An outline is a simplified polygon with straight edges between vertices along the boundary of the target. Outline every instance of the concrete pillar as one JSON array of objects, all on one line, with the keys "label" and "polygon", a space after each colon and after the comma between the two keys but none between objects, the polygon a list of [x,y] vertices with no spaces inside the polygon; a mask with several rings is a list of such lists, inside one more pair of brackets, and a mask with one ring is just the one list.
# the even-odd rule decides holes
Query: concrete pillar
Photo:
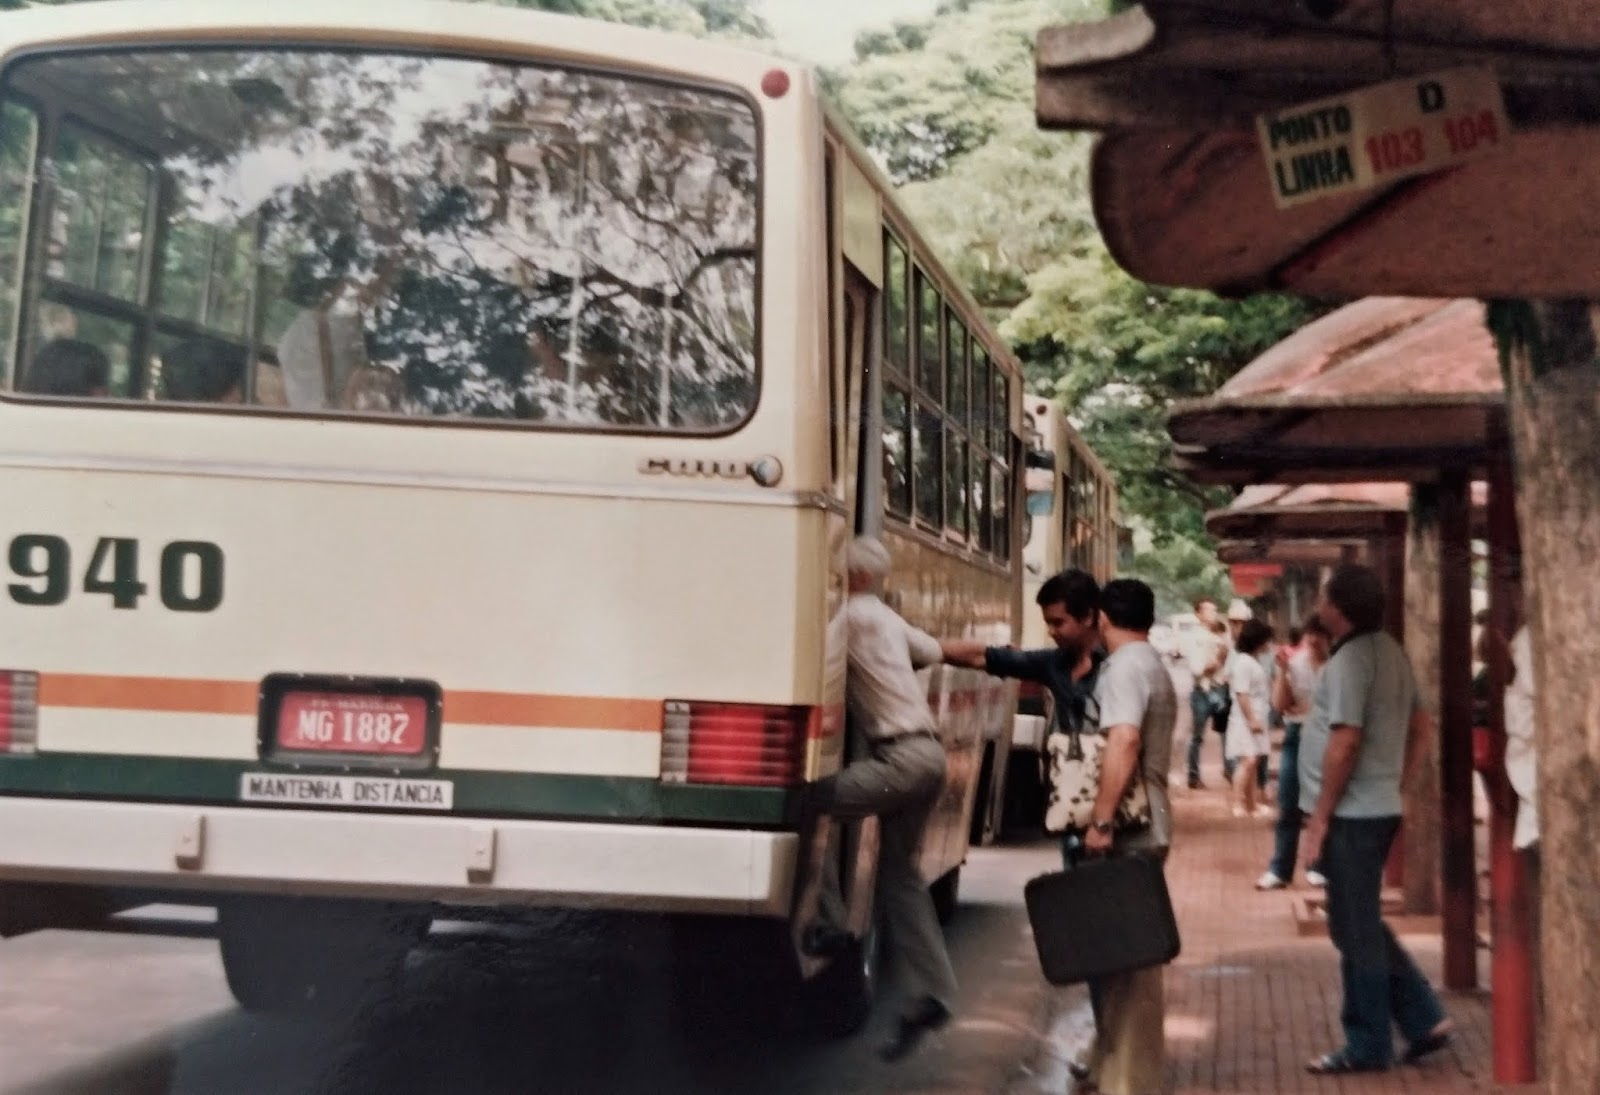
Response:
[{"label": "concrete pillar", "polygon": [[1471,595],[1472,568],[1470,475],[1464,467],[1445,469],[1439,483],[1439,516],[1441,556],[1439,589],[1440,613],[1440,712],[1439,725],[1441,814],[1443,819],[1442,880],[1443,943],[1445,986],[1461,992],[1477,988],[1476,920],[1477,890],[1473,811]]}]

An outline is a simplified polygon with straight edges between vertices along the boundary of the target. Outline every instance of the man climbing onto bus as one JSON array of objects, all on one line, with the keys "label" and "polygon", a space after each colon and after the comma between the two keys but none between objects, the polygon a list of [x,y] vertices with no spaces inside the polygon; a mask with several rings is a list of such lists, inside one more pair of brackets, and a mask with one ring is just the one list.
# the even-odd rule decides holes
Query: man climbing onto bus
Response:
[{"label": "man climbing onto bus", "polygon": [[[881,1054],[895,1061],[908,1055],[927,1033],[944,1025],[950,1018],[957,983],[928,887],[918,871],[916,856],[922,832],[946,776],[946,756],[916,670],[940,662],[940,642],[900,618],[877,594],[891,564],[887,549],[876,539],[861,536],[848,547],[849,621],[847,702],[853,722],[871,744],[871,753],[814,786],[816,811],[838,818],[881,818],[878,895],[903,967],[911,1002]],[[852,939],[839,929],[816,924],[806,932],[805,949],[815,954],[840,954]]]}]

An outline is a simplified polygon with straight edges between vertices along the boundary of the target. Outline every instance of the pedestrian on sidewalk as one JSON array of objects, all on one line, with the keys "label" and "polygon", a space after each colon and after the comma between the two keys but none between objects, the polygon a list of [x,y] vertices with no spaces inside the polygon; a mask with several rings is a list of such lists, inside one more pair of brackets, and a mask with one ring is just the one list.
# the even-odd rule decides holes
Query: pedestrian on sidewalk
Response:
[{"label": "pedestrian on sidewalk", "polygon": [[[1165,861],[1173,833],[1167,786],[1177,700],[1168,671],[1147,637],[1155,618],[1155,599],[1150,587],[1136,580],[1122,579],[1109,582],[1100,593],[1100,631],[1109,654],[1100,671],[1096,691],[1100,731],[1107,737],[1091,829],[1082,840],[1088,855],[1147,855]],[[1155,1095],[1164,1090],[1164,969],[1156,967],[1100,978],[1093,986],[1099,998],[1096,1041],[1083,1070],[1090,1090],[1106,1095]],[[1143,779],[1150,805],[1150,826],[1129,831],[1117,831],[1114,820],[1118,807],[1134,779]]]},{"label": "pedestrian on sidewalk", "polygon": [[1229,684],[1232,704],[1225,740],[1225,755],[1235,763],[1232,812],[1234,817],[1262,817],[1270,815],[1270,808],[1258,800],[1258,772],[1270,756],[1270,693],[1268,676],[1257,657],[1273,638],[1271,628],[1262,620],[1252,619],[1242,623],[1236,643]]},{"label": "pedestrian on sidewalk", "polygon": [[1202,788],[1200,760],[1207,728],[1214,723],[1219,734],[1225,730],[1227,716],[1225,681],[1220,679],[1225,666],[1229,647],[1223,636],[1225,631],[1216,603],[1208,598],[1194,602],[1194,612],[1202,626],[1189,641],[1185,655],[1193,682],[1190,698],[1192,722],[1187,758],[1187,786],[1191,789]]},{"label": "pedestrian on sidewalk", "polygon": [[[1278,815],[1275,827],[1274,853],[1266,871],[1256,883],[1258,890],[1283,889],[1293,882],[1304,816],[1300,804],[1299,757],[1303,724],[1311,711],[1316,688],[1328,660],[1330,640],[1325,625],[1314,615],[1304,624],[1297,649],[1279,648],[1279,672],[1274,683],[1274,705],[1285,714],[1285,734],[1279,762]],[[1310,863],[1306,871],[1306,882],[1320,888],[1326,883],[1318,863]]]},{"label": "pedestrian on sidewalk", "polygon": [[1303,845],[1308,863],[1320,860],[1327,877],[1328,932],[1341,957],[1343,1046],[1308,1062],[1308,1070],[1319,1075],[1385,1071],[1394,1061],[1392,1026],[1398,1026],[1407,1044],[1402,1060],[1415,1062],[1447,1046],[1452,1028],[1437,994],[1381,918],[1382,871],[1402,817],[1402,786],[1423,756],[1432,727],[1403,648],[1382,629],[1386,598],[1377,574],[1364,566],[1341,566],[1321,592],[1316,611],[1334,641],[1300,742],[1301,805],[1309,814]]},{"label": "pedestrian on sidewalk", "polygon": [[[887,549],[876,539],[862,536],[851,543],[847,557],[849,598],[846,609],[849,627],[847,701],[853,720],[871,744],[871,753],[814,786],[816,812],[840,818],[880,817],[878,894],[911,1000],[881,1056],[895,1061],[909,1054],[927,1033],[948,1022],[956,991],[956,979],[929,890],[917,867],[917,852],[927,820],[946,776],[946,755],[915,669],[940,662],[939,641],[902,620],[877,594],[891,562]],[[819,923],[806,930],[803,946],[814,955],[839,954],[854,940],[840,929]]]}]

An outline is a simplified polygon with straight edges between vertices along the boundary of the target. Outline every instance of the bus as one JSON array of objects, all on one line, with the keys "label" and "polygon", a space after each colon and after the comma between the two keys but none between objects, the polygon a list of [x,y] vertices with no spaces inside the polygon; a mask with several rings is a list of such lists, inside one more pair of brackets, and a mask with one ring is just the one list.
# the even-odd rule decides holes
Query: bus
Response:
[{"label": "bus", "polygon": [[[1124,547],[1114,479],[1053,399],[1029,394],[1023,400],[1025,503],[1023,562],[1023,647],[1038,648],[1052,645],[1034,601],[1044,580],[1066,568],[1088,571],[1102,584],[1114,577]],[[1053,717],[1048,691],[1026,682],[1019,691],[1005,786],[1002,826],[1008,830],[1026,832],[1038,829],[1046,804],[1045,743]]]},{"label": "bus", "polygon": [[[876,982],[875,825],[811,817],[806,791],[856,749],[845,712],[845,549],[852,534],[882,535],[896,563],[887,597],[931,632],[1005,643],[1020,637],[1021,391],[1017,365],[897,206],[889,184],[799,67],[727,45],[476,3],[174,3],[122,1],[12,12],[0,19],[0,484],[7,594],[0,598],[0,932],[101,923],[108,913],[153,900],[212,905],[227,983],[245,1008],[277,1012],[391,985],[433,920],[570,906],[673,916],[682,948],[732,952],[747,971],[767,955],[829,1014],[862,1021]],[[1014,689],[974,672],[932,668],[924,676],[951,772],[926,833],[920,864],[948,912],[973,831],[988,832],[1003,790]],[[861,952],[826,966],[799,953],[831,869]]]}]

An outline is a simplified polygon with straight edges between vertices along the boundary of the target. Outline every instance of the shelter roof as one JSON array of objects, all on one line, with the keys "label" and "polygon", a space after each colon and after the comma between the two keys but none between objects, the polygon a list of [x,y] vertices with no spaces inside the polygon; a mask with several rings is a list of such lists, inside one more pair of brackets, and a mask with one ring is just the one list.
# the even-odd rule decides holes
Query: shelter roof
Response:
[{"label": "shelter roof", "polygon": [[1401,481],[1431,478],[1443,462],[1481,463],[1501,427],[1504,393],[1497,352],[1483,321],[1483,306],[1477,301],[1372,297],[1341,308],[1309,324],[1265,352],[1209,398],[1176,404],[1168,420],[1180,467],[1199,480],[1242,484],[1387,479]]},{"label": "shelter roof", "polygon": [[[1248,487],[1227,507],[1207,515],[1206,530],[1221,540],[1256,544],[1281,541],[1339,543],[1369,539],[1401,528],[1410,510],[1410,491],[1406,484],[1390,482]],[[1481,535],[1486,523],[1487,485],[1479,481],[1472,486],[1474,532]]]},{"label": "shelter roof", "polygon": [[[1091,169],[1096,217],[1115,259],[1147,282],[1240,290],[1287,289],[1313,295],[1600,296],[1600,266],[1571,260],[1600,246],[1600,27],[1591,0],[1163,0],[1149,0],[1104,22],[1047,28],[1038,39],[1037,112],[1045,127],[1101,130]],[[1469,63],[1493,65],[1502,83],[1514,132],[1506,151],[1434,175],[1278,211],[1254,128],[1255,115],[1381,81]]]}]

